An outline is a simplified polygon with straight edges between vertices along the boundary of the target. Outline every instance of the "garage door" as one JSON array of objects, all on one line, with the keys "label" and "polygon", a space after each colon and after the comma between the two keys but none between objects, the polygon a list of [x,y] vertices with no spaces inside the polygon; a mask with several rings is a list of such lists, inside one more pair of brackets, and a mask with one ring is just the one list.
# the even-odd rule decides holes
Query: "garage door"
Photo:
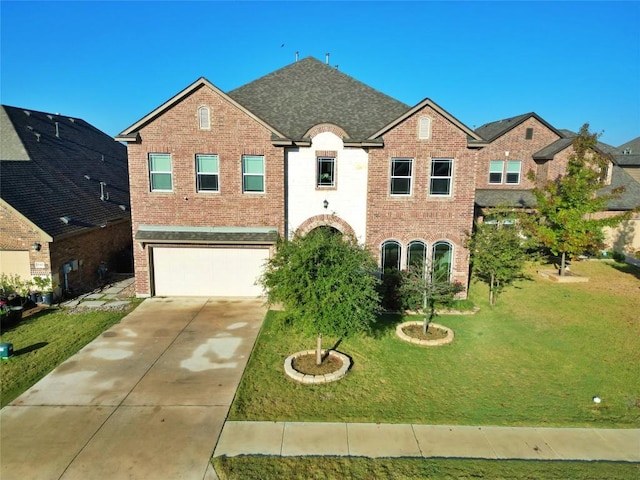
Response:
[{"label": "garage door", "polygon": [[262,288],[255,283],[262,273],[270,251],[265,248],[177,248],[155,247],[153,251],[154,283],[155,296],[241,296],[254,297],[262,294]]},{"label": "garage door", "polygon": [[29,251],[14,251],[0,250],[0,274],[17,275],[22,279],[30,279],[31,275],[29,255]]}]

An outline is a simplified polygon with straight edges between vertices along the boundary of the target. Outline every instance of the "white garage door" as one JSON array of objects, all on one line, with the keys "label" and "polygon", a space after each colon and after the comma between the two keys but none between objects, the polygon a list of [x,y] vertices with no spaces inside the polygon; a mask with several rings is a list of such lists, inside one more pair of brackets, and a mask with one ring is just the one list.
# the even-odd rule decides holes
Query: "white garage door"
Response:
[{"label": "white garage door", "polygon": [[254,297],[262,294],[262,288],[256,284],[269,257],[269,250],[264,248],[176,248],[154,247],[153,252],[155,296],[243,296]]},{"label": "white garage door", "polygon": [[0,274],[17,275],[23,280],[30,279],[31,275],[29,255],[29,251],[14,251],[0,250]]}]

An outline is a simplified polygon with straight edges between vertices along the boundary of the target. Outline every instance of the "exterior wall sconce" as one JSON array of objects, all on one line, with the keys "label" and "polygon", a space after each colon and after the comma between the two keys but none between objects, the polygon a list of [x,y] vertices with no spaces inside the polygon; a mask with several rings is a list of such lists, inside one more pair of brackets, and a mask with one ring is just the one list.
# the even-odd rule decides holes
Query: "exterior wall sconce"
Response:
[{"label": "exterior wall sconce", "polygon": [[41,250],[41,244],[37,242],[34,242],[31,247],[32,247],[32,250],[37,252]]},{"label": "exterior wall sconce", "polygon": [[327,209],[329,204],[329,203],[326,199],[323,201],[323,205],[325,209]]}]

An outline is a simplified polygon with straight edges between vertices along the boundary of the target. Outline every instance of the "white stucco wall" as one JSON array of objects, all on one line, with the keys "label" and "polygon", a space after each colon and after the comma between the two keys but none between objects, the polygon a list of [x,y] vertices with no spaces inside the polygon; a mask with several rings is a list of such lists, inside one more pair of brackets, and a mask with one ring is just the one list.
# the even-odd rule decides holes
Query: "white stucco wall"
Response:
[{"label": "white stucco wall", "polygon": [[[311,147],[302,147],[288,152],[287,168],[289,189],[288,196],[288,231],[290,236],[305,220],[318,215],[334,214],[349,224],[354,230],[359,243],[365,243],[366,226],[367,173],[368,154],[361,148],[344,148],[342,139],[330,132],[323,132],[313,137]],[[320,188],[316,187],[317,151],[337,151],[335,163],[336,173],[336,188]],[[325,199],[329,202],[327,210],[322,206]]]}]

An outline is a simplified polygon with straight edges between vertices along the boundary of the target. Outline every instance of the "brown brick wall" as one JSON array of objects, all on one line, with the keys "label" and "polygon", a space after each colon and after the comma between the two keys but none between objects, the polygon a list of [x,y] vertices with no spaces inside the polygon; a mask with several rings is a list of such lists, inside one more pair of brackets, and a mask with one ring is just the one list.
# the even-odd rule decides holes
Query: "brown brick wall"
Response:
[{"label": "brown brick wall", "polygon": [[[463,246],[465,235],[472,227],[475,191],[476,152],[467,148],[467,135],[434,110],[427,107],[406,120],[384,135],[384,149],[369,149],[367,232],[367,242],[376,256],[380,259],[380,247],[384,241],[394,239],[402,244],[402,267],[406,264],[407,244],[413,240],[426,241],[429,251],[435,242],[447,239],[454,247],[453,277],[467,286],[469,253]],[[454,158],[452,192],[450,197],[429,196],[430,162],[432,158]],[[390,176],[391,160],[395,157],[409,157],[414,159],[413,163],[412,196],[390,196]],[[431,140],[418,140],[418,119],[425,114],[432,118]]]},{"label": "brown brick wall", "polygon": [[[547,169],[551,166],[545,165],[541,167],[537,166],[532,157],[533,154],[560,138],[559,136],[535,118],[531,117],[522,123],[495,140],[489,145],[478,152],[477,189],[531,189],[535,187],[535,182],[530,181],[527,177],[528,172],[533,171],[537,176],[539,168]],[[522,160],[520,180],[519,185],[505,184],[503,175],[503,184],[489,184],[489,168],[491,160]],[[533,128],[533,138],[528,141],[525,137],[527,128]],[[557,161],[553,159],[552,164]],[[509,155],[504,154],[508,151]]]},{"label": "brown brick wall", "polygon": [[[271,132],[216,92],[205,86],[195,91],[140,130],[141,142],[128,145],[131,199],[134,235],[140,224],[158,225],[221,226],[274,226],[284,234],[284,158],[282,149],[271,145]],[[172,153],[173,192],[150,192],[148,164],[148,155],[150,153]],[[218,154],[220,193],[196,193],[195,154]],[[265,194],[242,193],[242,154],[259,154],[265,157]],[[139,295],[150,294],[148,253],[137,243],[134,247],[137,289]],[[211,113],[211,130],[199,130],[197,111],[201,105],[208,105]]]}]

